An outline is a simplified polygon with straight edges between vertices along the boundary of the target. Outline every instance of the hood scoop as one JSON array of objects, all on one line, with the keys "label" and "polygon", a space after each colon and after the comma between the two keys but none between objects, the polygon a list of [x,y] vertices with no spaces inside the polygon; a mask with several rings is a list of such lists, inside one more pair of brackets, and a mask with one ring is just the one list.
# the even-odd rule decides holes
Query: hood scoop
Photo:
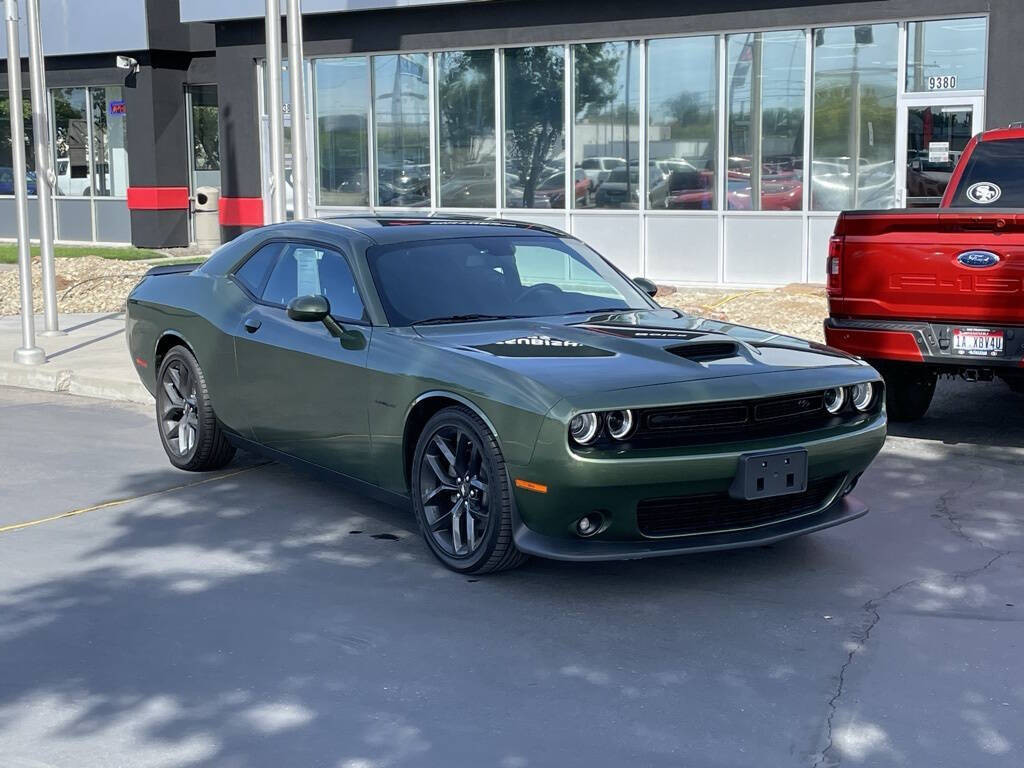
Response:
[{"label": "hood scoop", "polygon": [[696,342],[667,348],[666,351],[679,357],[695,362],[702,363],[735,357],[739,352],[739,344],[734,341],[727,341],[713,340],[715,341]]}]

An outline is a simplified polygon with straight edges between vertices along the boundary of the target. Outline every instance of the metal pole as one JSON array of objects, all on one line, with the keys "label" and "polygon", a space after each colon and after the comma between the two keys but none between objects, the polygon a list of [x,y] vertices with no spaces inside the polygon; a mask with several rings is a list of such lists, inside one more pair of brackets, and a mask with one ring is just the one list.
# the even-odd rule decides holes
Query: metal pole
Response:
[{"label": "metal pole", "polygon": [[39,10],[39,0],[26,0],[26,15],[29,49],[29,68],[35,148],[36,183],[39,211],[40,256],[45,328],[41,335],[48,336],[63,335],[58,326],[58,311],[56,297],[55,263],[53,242],[54,234],[52,199],[52,190],[55,178],[50,165],[49,114],[45,74],[45,64],[41,40]]},{"label": "metal pole", "polygon": [[306,169],[306,113],[304,75],[303,34],[301,0],[287,0],[287,32],[290,81],[292,174],[293,200],[293,216],[296,221],[307,218],[308,191]]},{"label": "metal pole", "polygon": [[284,170],[284,148],[283,125],[280,5],[279,0],[266,0],[266,78],[267,84],[271,173],[271,215],[272,223],[286,221],[287,215],[286,184]]},{"label": "metal pole", "polygon": [[22,99],[21,64],[17,0],[4,0],[4,5],[8,46],[8,85],[11,132],[12,161],[15,185],[17,235],[21,309],[22,313],[22,346],[14,351],[14,362],[32,365],[45,363],[45,352],[35,344],[32,289],[31,258],[29,239],[25,137],[23,117],[21,105]]},{"label": "metal pole", "polygon": [[751,159],[750,188],[751,210],[757,211],[761,209],[763,159],[762,144],[763,117],[762,100],[763,32],[753,33],[753,42],[750,72],[751,101],[750,114],[750,145]]}]

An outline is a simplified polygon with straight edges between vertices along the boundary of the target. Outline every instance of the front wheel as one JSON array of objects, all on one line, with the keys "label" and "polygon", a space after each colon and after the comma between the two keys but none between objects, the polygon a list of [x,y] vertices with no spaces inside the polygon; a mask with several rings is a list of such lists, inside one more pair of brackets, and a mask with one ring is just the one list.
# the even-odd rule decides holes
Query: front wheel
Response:
[{"label": "front wheel", "polygon": [[236,449],[227,440],[212,408],[205,377],[194,355],[185,346],[175,346],[165,356],[160,365],[156,398],[157,418],[162,444],[172,464],[177,468],[189,471],[208,471],[221,468],[233,458]]},{"label": "front wheel", "polygon": [[905,422],[917,420],[925,415],[933,398],[938,376],[932,371],[921,365],[916,364],[882,363],[874,363],[885,381],[886,393],[886,406],[889,419],[895,422]]},{"label": "front wheel", "polygon": [[510,569],[522,564],[528,558],[516,548],[512,534],[512,499],[505,464],[497,441],[485,423],[473,411],[457,406],[442,409],[427,422],[418,440],[411,471],[411,487],[413,504],[418,523],[428,546],[444,565],[457,572],[481,574]]}]

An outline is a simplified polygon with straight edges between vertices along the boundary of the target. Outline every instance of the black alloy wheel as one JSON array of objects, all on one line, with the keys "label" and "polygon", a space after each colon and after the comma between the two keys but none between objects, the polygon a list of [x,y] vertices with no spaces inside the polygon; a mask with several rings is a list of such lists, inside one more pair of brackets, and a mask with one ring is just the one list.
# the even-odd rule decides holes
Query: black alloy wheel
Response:
[{"label": "black alloy wheel", "polygon": [[449,568],[463,573],[486,573],[515,567],[527,559],[515,547],[512,537],[512,501],[503,459],[494,436],[477,415],[463,407],[449,407],[439,412],[428,422],[419,438],[413,462],[411,483],[415,512],[425,539],[436,556]]},{"label": "black alloy wheel", "polygon": [[157,380],[156,409],[161,442],[172,464],[178,468],[190,471],[207,471],[224,467],[233,457],[236,449],[228,441],[213,412],[204,375],[192,352],[182,346],[176,346],[167,353],[161,363]]}]

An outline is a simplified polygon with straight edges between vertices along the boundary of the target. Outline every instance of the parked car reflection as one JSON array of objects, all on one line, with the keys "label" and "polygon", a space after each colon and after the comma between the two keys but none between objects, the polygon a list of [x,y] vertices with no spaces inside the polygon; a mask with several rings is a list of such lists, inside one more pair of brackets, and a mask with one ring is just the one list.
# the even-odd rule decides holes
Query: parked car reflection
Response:
[{"label": "parked car reflection", "polygon": [[[838,211],[853,207],[862,208],[891,208],[895,202],[895,162],[891,160],[873,162],[867,158],[859,158],[856,182],[851,169],[854,163],[850,157],[815,159],[812,164],[812,206],[814,210],[827,210]],[[853,197],[853,186],[857,186],[856,205]]]},{"label": "parked car reflection", "polygon": [[[0,195],[11,195],[15,194],[15,186],[14,169],[11,167],[0,167]],[[34,171],[27,171],[27,194],[32,195],[36,194],[37,190],[36,181],[36,175]]]}]

